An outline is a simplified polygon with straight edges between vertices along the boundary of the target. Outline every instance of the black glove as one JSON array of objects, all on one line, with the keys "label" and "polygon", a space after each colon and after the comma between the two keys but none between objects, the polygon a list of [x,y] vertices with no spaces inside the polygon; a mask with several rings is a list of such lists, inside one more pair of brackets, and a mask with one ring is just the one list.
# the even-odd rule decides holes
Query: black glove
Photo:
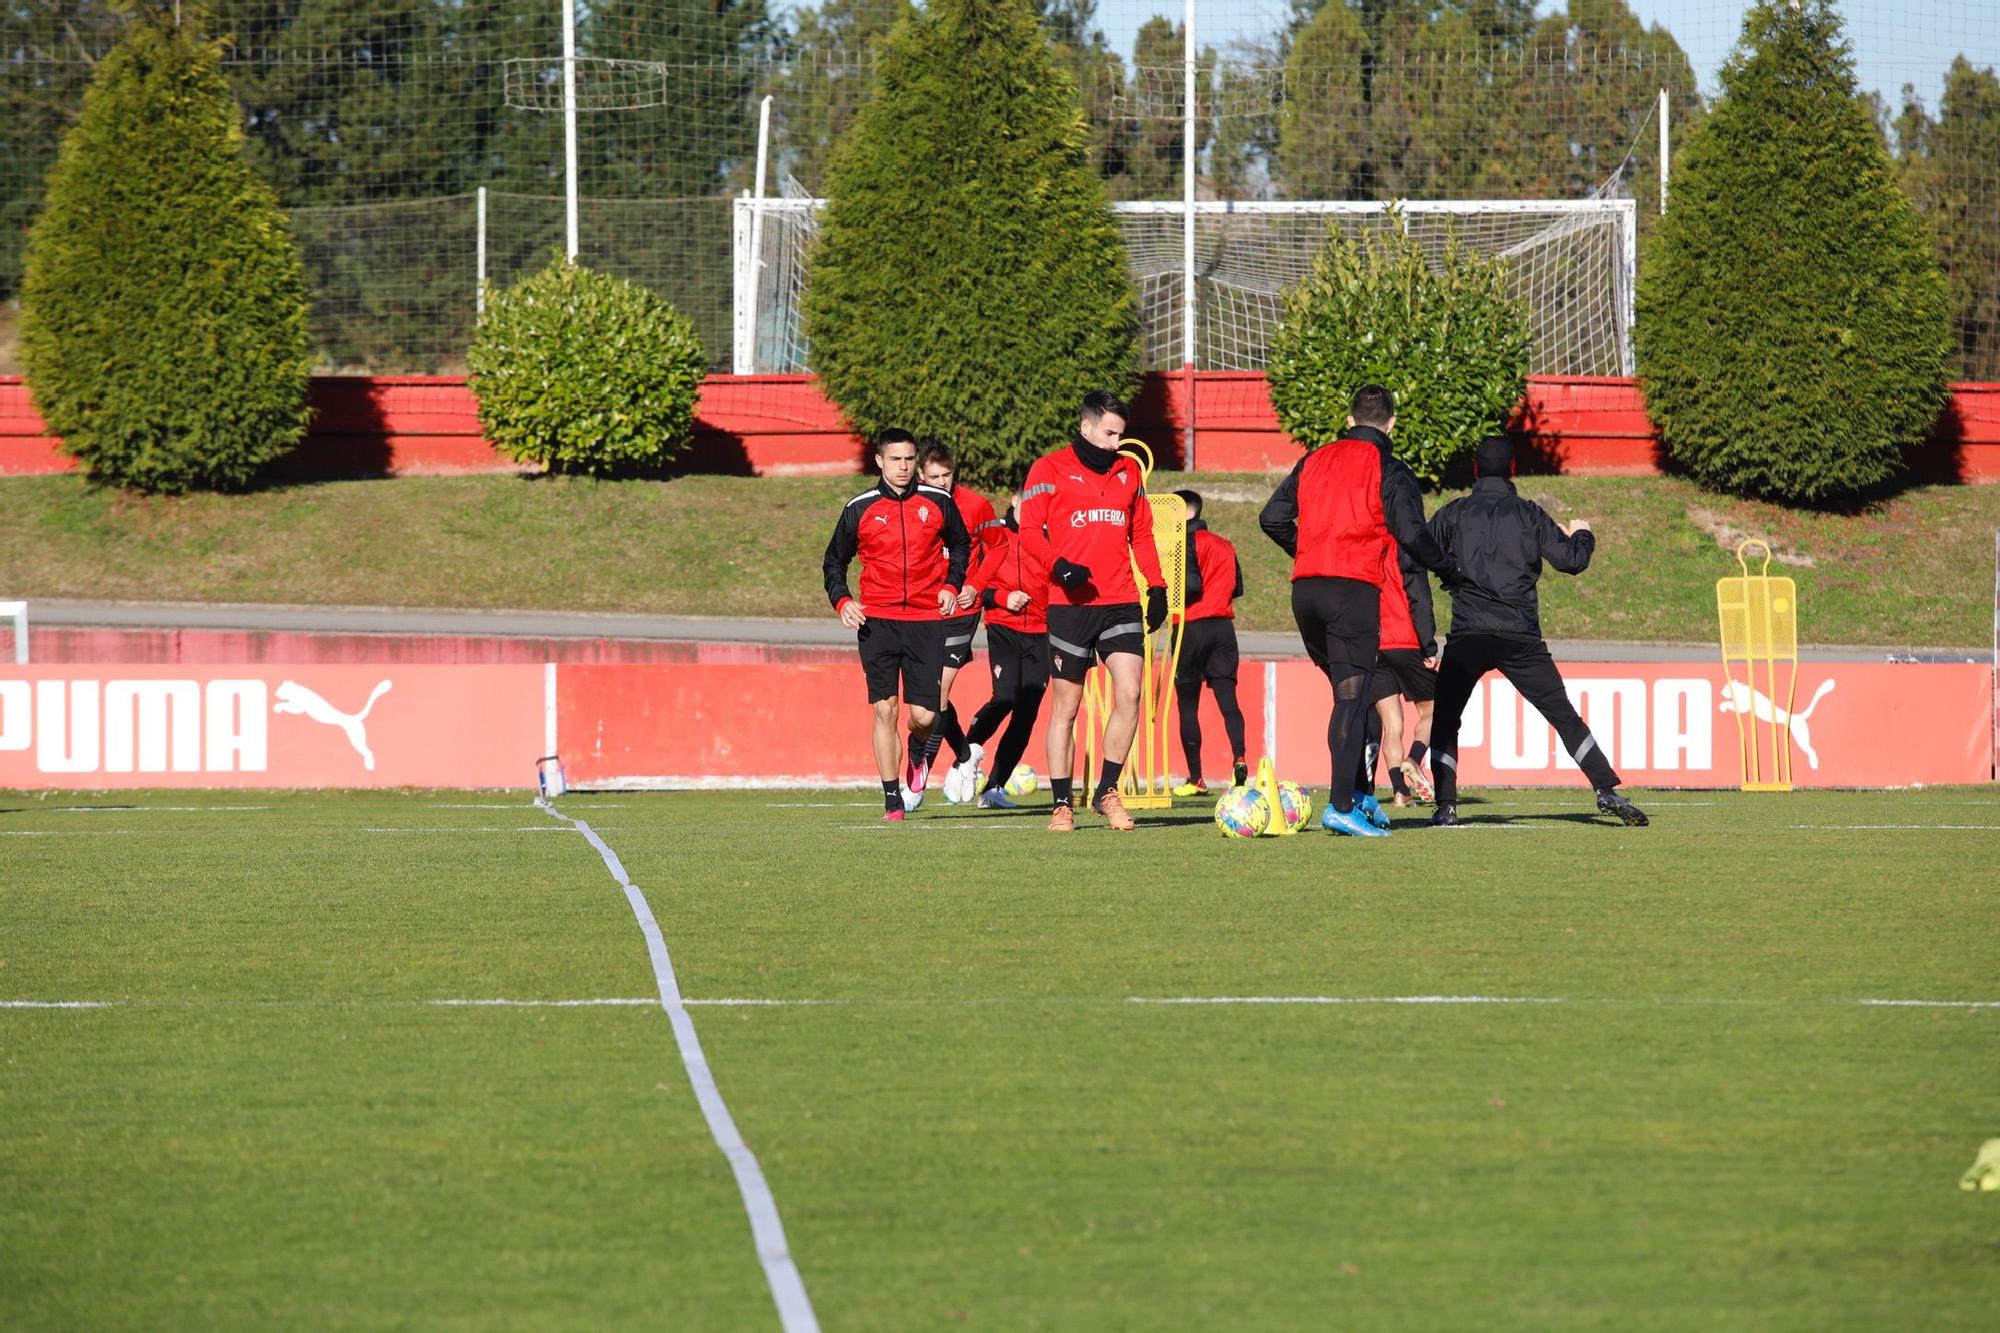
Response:
[{"label": "black glove", "polygon": [[1086,567],[1058,557],[1051,566],[1051,576],[1055,582],[1066,589],[1073,589],[1087,583],[1091,577],[1090,570]]},{"label": "black glove", "polygon": [[1157,632],[1168,618],[1169,611],[1167,589],[1161,586],[1152,586],[1147,589],[1146,622],[1148,632]]}]

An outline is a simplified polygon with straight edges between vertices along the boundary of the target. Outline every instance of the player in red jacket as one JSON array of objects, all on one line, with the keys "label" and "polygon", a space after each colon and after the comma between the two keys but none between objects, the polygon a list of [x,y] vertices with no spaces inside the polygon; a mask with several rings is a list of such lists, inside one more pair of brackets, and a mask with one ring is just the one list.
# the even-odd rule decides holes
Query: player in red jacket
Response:
[{"label": "player in red jacket", "polygon": [[[1130,412],[1124,402],[1098,390],[1084,396],[1078,431],[1068,446],[1043,456],[1030,469],[1022,493],[1019,538],[1050,573],[1048,627],[1052,681],[1048,757],[1054,803],[1049,828],[1062,833],[1074,829],[1072,782],[1074,724],[1082,702],[1083,682],[1094,659],[1102,659],[1112,683],[1112,709],[1103,736],[1104,760],[1092,806],[1115,831],[1135,828],[1116,789],[1137,730],[1145,631],[1163,625],[1168,613],[1166,587],[1152,533],[1152,519],[1137,461],[1118,452]],[[1144,602],[1133,572],[1135,562],[1144,581]]]},{"label": "player in red jacket", "polygon": [[[823,558],[824,588],[842,623],[855,630],[873,715],[872,744],[883,788],[887,821],[905,817],[902,785],[923,789],[923,775],[914,771],[897,778],[900,758],[898,680],[908,709],[911,749],[920,753],[936,718],[944,652],[944,618],[955,613],[970,554],[970,541],[949,495],[916,483],[917,447],[910,432],[889,428],[878,438],[876,458],[881,480],[845,504]],[[849,589],[846,571],[858,554],[862,563],[858,599]]]},{"label": "player in red jacket", "polygon": [[1372,672],[1379,652],[1383,595],[1396,566],[1392,557],[1399,542],[1420,563],[1450,578],[1458,568],[1426,526],[1415,478],[1389,451],[1395,416],[1393,395],[1380,385],[1368,385],[1355,392],[1345,433],[1310,451],[1276,489],[1259,518],[1262,529],[1293,558],[1292,597],[1294,614],[1308,655],[1327,675],[1334,694],[1327,735],[1332,764],[1329,799],[1322,816],[1323,828],[1352,836],[1386,836],[1388,820],[1372,796],[1356,789],[1365,742]]},{"label": "player in red jacket", "polygon": [[974,799],[974,776],[983,748],[969,741],[950,699],[957,674],[970,661],[983,607],[979,595],[987,587],[1005,535],[991,503],[977,492],[957,482],[955,457],[948,445],[928,440],[919,449],[918,476],[922,484],[950,494],[972,542],[971,566],[958,597],[957,613],[945,622],[944,663],[940,690],[941,706],[937,722],[921,756],[912,756],[913,764],[927,774],[943,743],[950,742],[954,753],[953,767],[945,777],[944,794],[948,802],[960,803]]},{"label": "player in red jacket", "polygon": [[1000,554],[980,595],[986,610],[988,659],[992,675],[992,696],[975,716],[967,733],[976,748],[1006,724],[978,802],[984,808],[1010,809],[1015,805],[1005,792],[1006,782],[1025,754],[1049,681],[1047,615],[1048,577],[1017,536],[1019,498],[1015,497],[1015,512],[1003,527]]},{"label": "player in red jacket", "polygon": [[1193,490],[1175,492],[1187,508],[1186,604],[1185,625],[1175,677],[1181,743],[1187,766],[1187,782],[1173,790],[1175,796],[1203,796],[1209,794],[1202,766],[1199,709],[1202,686],[1205,680],[1214,696],[1231,747],[1233,784],[1242,785],[1249,775],[1245,753],[1245,726],[1237,695],[1239,648],[1233,618],[1233,603],[1244,591],[1242,572],[1234,545],[1208,528],[1202,518],[1203,498]]}]

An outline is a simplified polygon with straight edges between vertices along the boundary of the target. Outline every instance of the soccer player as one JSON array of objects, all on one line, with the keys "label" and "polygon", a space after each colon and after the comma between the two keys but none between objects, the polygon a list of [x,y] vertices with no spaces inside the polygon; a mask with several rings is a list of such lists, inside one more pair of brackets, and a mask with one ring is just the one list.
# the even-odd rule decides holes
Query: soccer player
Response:
[{"label": "soccer player", "polygon": [[[1427,572],[1398,547],[1391,579],[1382,589],[1383,633],[1372,688],[1378,733],[1371,729],[1371,740],[1379,733],[1381,754],[1393,792],[1393,802],[1398,808],[1433,799],[1433,786],[1422,767],[1430,739],[1436,693],[1438,650],[1431,592]],[[1405,710],[1402,702],[1407,699],[1417,710],[1416,735],[1406,750],[1404,743]],[[1366,762],[1364,788],[1373,786],[1373,757]]]},{"label": "soccer player", "polygon": [[981,592],[987,620],[987,652],[992,675],[992,696],[976,715],[966,732],[976,751],[1006,722],[978,803],[982,808],[1015,809],[1004,786],[1024,755],[1049,682],[1047,617],[1048,575],[1017,536],[1019,496],[1003,526],[1001,551]]},{"label": "soccer player", "polygon": [[1380,644],[1382,594],[1399,544],[1424,566],[1451,575],[1457,568],[1426,527],[1414,477],[1391,457],[1390,441],[1395,422],[1394,395],[1379,385],[1366,385],[1353,395],[1347,429],[1335,440],[1311,450],[1277,488],[1260,515],[1260,527],[1293,558],[1292,607],[1308,655],[1327,675],[1334,694],[1327,732],[1331,764],[1329,799],[1322,816],[1322,827],[1349,836],[1388,836],[1387,820],[1372,795],[1357,789],[1370,703],[1370,683]]},{"label": "soccer player", "polygon": [[[1135,828],[1116,788],[1137,731],[1145,631],[1163,625],[1169,611],[1139,463],[1117,451],[1130,413],[1125,403],[1105,391],[1092,391],[1083,399],[1078,430],[1069,445],[1041,457],[1032,465],[1023,489],[1019,536],[1033,558],[1048,567],[1050,582],[1047,616],[1052,680],[1047,748],[1053,804],[1049,830],[1073,831],[1072,767],[1074,732],[1086,675],[1095,658],[1101,659],[1112,682],[1112,708],[1103,734],[1103,763],[1091,807],[1116,831]],[[1132,568],[1135,560],[1145,580],[1144,611]]]},{"label": "soccer player", "polygon": [[1621,780],[1570,700],[1542,636],[1536,588],[1544,560],[1563,574],[1580,574],[1593,558],[1595,538],[1587,521],[1563,529],[1539,506],[1518,496],[1510,479],[1514,448],[1505,436],[1489,436],[1476,447],[1476,481],[1469,494],[1444,506],[1431,519],[1430,528],[1439,543],[1456,557],[1463,573],[1443,581],[1453,604],[1453,627],[1440,665],[1433,752],[1437,807],[1430,822],[1434,827],[1460,824],[1456,809],[1458,735],[1463,712],[1481,677],[1495,668],[1550,722],[1595,789],[1597,810],[1617,816],[1627,826],[1645,826],[1646,814],[1615,790]]},{"label": "soccer player", "polygon": [[[903,784],[922,789],[922,775],[913,771],[900,777],[898,677],[907,711],[911,750],[919,754],[935,722],[944,653],[944,618],[955,614],[970,555],[970,540],[950,496],[916,482],[917,446],[911,433],[891,427],[877,439],[878,483],[845,504],[823,557],[824,587],[842,623],[855,631],[873,715],[872,745],[883,787],[886,821],[904,819]],[[860,598],[849,590],[846,571],[858,554],[861,561]]]},{"label": "soccer player", "polygon": [[931,440],[919,447],[918,474],[921,484],[949,494],[973,543],[972,567],[958,596],[957,613],[946,621],[939,718],[921,754],[911,754],[911,771],[919,776],[913,791],[906,796],[906,807],[921,803],[924,783],[943,742],[952,744],[955,765],[945,778],[945,798],[955,803],[973,799],[973,775],[981,755],[980,747],[970,744],[949,698],[958,673],[973,657],[972,643],[981,619],[981,594],[1002,540],[1001,524],[988,500],[970,488],[957,484],[955,456],[948,446]]},{"label": "soccer player", "polygon": [[1241,567],[1233,543],[1210,530],[1202,518],[1203,497],[1192,489],[1175,492],[1187,507],[1187,554],[1185,560],[1185,627],[1174,681],[1180,720],[1180,737],[1187,768],[1187,782],[1173,790],[1176,796],[1204,796],[1210,793],[1204,779],[1199,709],[1201,688],[1205,680],[1215,698],[1231,748],[1233,783],[1242,786],[1248,778],[1243,717],[1237,698],[1238,646],[1232,606],[1244,589]]}]

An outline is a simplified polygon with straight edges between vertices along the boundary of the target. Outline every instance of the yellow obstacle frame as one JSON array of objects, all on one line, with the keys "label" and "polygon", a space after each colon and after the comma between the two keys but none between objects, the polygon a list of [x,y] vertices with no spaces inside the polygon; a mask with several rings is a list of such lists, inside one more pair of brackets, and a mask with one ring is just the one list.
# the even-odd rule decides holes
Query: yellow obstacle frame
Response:
[{"label": "yellow obstacle frame", "polygon": [[[1790,577],[1770,577],[1771,547],[1759,538],[1741,541],[1735,553],[1742,574],[1717,581],[1717,601],[1727,704],[1737,723],[1743,791],[1792,791],[1792,750],[1790,720],[1795,702],[1798,669],[1796,585]],[[1753,546],[1762,548],[1763,558],[1758,574],[1751,574],[1745,552]],[[1767,716],[1759,718],[1755,705],[1760,694],[1767,703]]]},{"label": "yellow obstacle frame", "polygon": [[[1145,630],[1139,724],[1118,789],[1130,808],[1164,808],[1172,805],[1169,770],[1175,701],[1173,684],[1184,635],[1186,607],[1186,505],[1177,495],[1146,496],[1152,509],[1154,539],[1167,587],[1169,618],[1159,632]],[[1100,664],[1091,668],[1084,682],[1083,704],[1078,717],[1078,742],[1074,749],[1081,761],[1085,783],[1095,780],[1104,727],[1111,713],[1112,689],[1109,673]],[[1149,446],[1139,439],[1122,439],[1120,452],[1140,463],[1143,478],[1149,479],[1155,461]],[[1134,582],[1143,589],[1146,580],[1133,559]]]}]

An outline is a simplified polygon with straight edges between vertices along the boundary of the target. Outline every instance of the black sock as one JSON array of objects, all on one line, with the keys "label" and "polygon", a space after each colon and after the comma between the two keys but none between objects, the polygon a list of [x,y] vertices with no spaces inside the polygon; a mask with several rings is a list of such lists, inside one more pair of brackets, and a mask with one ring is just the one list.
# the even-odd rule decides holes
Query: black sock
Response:
[{"label": "black sock", "polygon": [[1072,786],[1073,778],[1066,777],[1051,777],[1050,784],[1053,806],[1064,807],[1073,806]]},{"label": "black sock", "polygon": [[1417,741],[1411,744],[1409,748],[1407,758],[1413,764],[1421,767],[1429,748],[1425,742]]},{"label": "black sock", "polygon": [[883,791],[885,802],[885,810],[901,810],[903,806],[899,782],[893,778],[882,782]]},{"label": "black sock", "polygon": [[1392,788],[1397,795],[1409,796],[1409,791],[1405,777],[1400,766],[1389,768],[1388,777]]},{"label": "black sock", "polygon": [[1125,765],[1121,762],[1114,762],[1107,759],[1102,762],[1099,782],[1095,792],[1095,797],[1101,797],[1104,793],[1116,789]]},{"label": "black sock", "polygon": [[948,701],[940,712],[935,733],[952,746],[956,764],[963,764],[970,756],[969,742],[953,705]]},{"label": "black sock", "polygon": [[944,738],[940,727],[935,723],[922,752],[923,763],[927,765],[934,761],[938,754]]}]

